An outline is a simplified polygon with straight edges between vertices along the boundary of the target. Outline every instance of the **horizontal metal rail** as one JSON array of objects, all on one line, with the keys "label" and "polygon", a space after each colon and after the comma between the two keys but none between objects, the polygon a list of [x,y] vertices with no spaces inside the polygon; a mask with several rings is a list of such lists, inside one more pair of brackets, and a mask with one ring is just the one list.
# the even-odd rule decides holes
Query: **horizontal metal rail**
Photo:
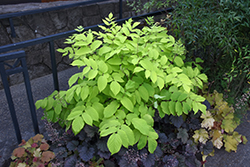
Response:
[{"label": "horizontal metal rail", "polygon": [[78,6],[91,4],[100,2],[109,1],[107,0],[91,0],[87,1],[75,3],[64,5],[52,7],[41,9],[31,10],[20,12],[11,13],[3,14],[0,15],[0,19],[4,19],[9,18],[17,17],[21,16],[34,14],[46,12],[58,10],[68,8],[76,7]]},{"label": "horizontal metal rail", "polygon": [[[75,3],[64,5],[52,7],[40,9],[33,10],[29,10],[20,12],[10,13],[0,15],[0,20],[3,19],[7,19],[9,20],[9,24],[11,29],[11,37],[14,38],[16,37],[16,34],[13,22],[13,18],[16,17],[27,15],[35,14],[40,13],[52,11],[68,8],[76,7],[78,6],[91,4],[95,3],[109,1],[107,0],[90,0],[88,1]],[[119,0],[120,2],[120,10],[122,10],[122,5],[121,1],[123,0]],[[122,18],[122,15],[120,11],[120,18]]]},{"label": "horizontal metal rail", "polygon": [[[67,37],[75,33],[77,33],[77,31],[73,30],[65,32],[64,32],[51,35],[43,37],[33,39],[8,45],[0,46],[0,53],[2,53],[18,49],[24,48],[26,47],[35,45],[52,41]],[[166,12],[167,11],[172,11],[172,8],[168,8],[167,10],[162,10],[145,14],[137,16],[130,17],[122,19],[117,20],[117,23],[120,24],[131,18],[136,21],[137,20],[147,17],[152,16],[159,15]],[[88,29],[97,30],[99,29],[98,25],[92,25],[94,26],[85,27],[84,30],[90,30]],[[98,24],[101,25],[105,25],[103,24]]]}]

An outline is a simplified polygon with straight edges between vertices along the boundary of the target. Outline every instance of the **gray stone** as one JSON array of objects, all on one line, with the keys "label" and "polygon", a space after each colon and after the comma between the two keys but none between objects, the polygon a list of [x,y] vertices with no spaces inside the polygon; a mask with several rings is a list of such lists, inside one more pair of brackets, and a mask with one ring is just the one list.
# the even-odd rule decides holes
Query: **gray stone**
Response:
[{"label": "gray stone", "polygon": [[100,16],[98,15],[96,16],[84,17],[83,20],[83,26],[85,27],[98,24],[102,23],[102,20]]},{"label": "gray stone", "polygon": [[60,30],[66,27],[68,22],[68,16],[66,11],[64,10],[58,10],[60,11],[55,11],[49,12],[50,18],[53,22],[56,29],[56,30]]},{"label": "gray stone", "polygon": [[39,14],[31,15],[26,15],[25,18],[27,23],[33,31],[38,33],[44,36],[53,34],[55,32],[56,28],[53,23],[53,22],[50,17],[48,13],[37,13]]},{"label": "gray stone", "polygon": [[127,18],[132,16],[132,13],[130,12],[124,12],[123,14],[123,18]]},{"label": "gray stone", "polygon": [[96,4],[90,4],[92,5],[87,5],[80,8],[82,8],[82,12],[84,17],[87,16],[94,16],[99,15],[99,6]]},{"label": "gray stone", "polygon": [[59,64],[58,63],[57,69],[58,71],[62,71],[67,69],[71,67],[72,67],[72,66],[63,62]]},{"label": "gray stone", "polygon": [[[46,52],[41,54],[43,57],[43,62],[42,60],[43,64],[44,64],[50,68],[51,70],[52,68],[51,61],[51,57],[50,52],[48,46],[45,51],[45,48],[44,50],[42,50]],[[57,52],[56,49],[58,48],[55,48],[55,52],[56,64],[57,64],[62,61],[62,57],[61,53]]]},{"label": "gray stone", "polygon": [[51,73],[51,69],[49,67],[42,65],[38,65],[34,66],[31,66],[28,71],[29,71],[29,75],[31,79],[32,79],[46,75]]},{"label": "gray stone", "polygon": [[[43,57],[44,55],[48,55],[49,54],[49,50],[45,48],[48,48],[48,45],[47,47],[38,49],[34,49],[34,47],[30,48],[27,48],[26,51],[26,59],[28,66],[30,66],[38,64],[43,62],[44,58]],[[41,45],[40,47],[42,47]]]},{"label": "gray stone", "polygon": [[[123,13],[126,12],[133,10],[131,9],[133,8],[127,5],[127,1],[125,0],[126,1],[123,0],[122,5],[122,9]],[[119,13],[120,9],[119,11],[119,3],[115,3],[115,13]]]},{"label": "gray stone", "polygon": [[63,58],[63,63],[66,64],[70,65],[71,64],[73,60],[71,59],[67,56],[66,56],[64,57]]},{"label": "gray stone", "polygon": [[83,24],[82,18],[83,16],[82,8],[75,8],[71,10],[67,10],[68,20],[68,24],[67,26],[69,30],[75,29],[78,26]]},{"label": "gray stone", "polygon": [[16,31],[17,38],[12,38],[13,43],[24,41],[32,39],[36,38],[35,37],[35,32],[31,30],[28,26],[24,25],[20,25],[20,26],[15,27],[15,31]]},{"label": "gray stone", "polygon": [[0,38],[0,46],[10,44],[11,42],[11,40],[9,38],[6,30],[1,23],[0,21],[0,35],[1,33]]},{"label": "gray stone", "polygon": [[103,3],[98,3],[100,13],[100,17],[102,18],[107,17],[109,13],[113,13],[114,15],[115,11],[115,7],[114,3],[110,2],[101,2]]}]

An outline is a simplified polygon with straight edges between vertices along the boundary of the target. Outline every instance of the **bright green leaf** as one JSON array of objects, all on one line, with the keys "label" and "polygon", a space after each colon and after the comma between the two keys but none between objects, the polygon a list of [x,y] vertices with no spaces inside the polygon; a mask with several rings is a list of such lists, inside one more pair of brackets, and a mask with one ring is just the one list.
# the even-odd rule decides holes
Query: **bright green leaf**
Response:
[{"label": "bright green leaf", "polygon": [[110,86],[110,90],[112,91],[115,96],[120,92],[121,88],[120,84],[116,81],[112,81],[114,82],[111,82]]},{"label": "bright green leaf", "polygon": [[185,64],[184,63],[181,57],[177,56],[176,56],[174,60],[174,62],[177,66],[181,67]]},{"label": "bright green leaf", "polygon": [[88,79],[90,80],[95,78],[98,73],[98,70],[90,70],[90,72],[88,74]]},{"label": "bright green leaf", "polygon": [[162,103],[161,101],[161,107],[163,112],[166,114],[170,115],[171,114],[169,108],[169,102],[167,102],[163,101]]},{"label": "bright green leaf", "polygon": [[68,115],[67,120],[72,120],[79,116],[83,113],[83,111],[79,106],[78,108],[80,109],[76,109],[72,111],[70,111],[72,112]]},{"label": "bright green leaf", "polygon": [[99,120],[99,115],[97,111],[92,107],[87,107],[85,110],[86,113],[91,116],[92,120],[97,121]]},{"label": "bright green leaf", "polygon": [[124,124],[121,126],[121,130],[123,130],[126,134],[128,138],[130,146],[131,145],[135,144],[134,143],[135,137],[134,139],[134,134],[130,127]]},{"label": "bright green leaf", "polygon": [[164,80],[160,77],[158,77],[157,80],[157,86],[158,86],[160,90],[162,90],[164,86]]},{"label": "bright green leaf", "polygon": [[114,127],[110,127],[106,129],[101,130],[100,132],[100,136],[103,137],[107,136],[114,133],[118,131],[118,128],[113,126]]},{"label": "bright green leaf", "polygon": [[152,154],[153,154],[158,144],[156,140],[150,137],[148,137],[148,151]]},{"label": "bright green leaf", "polygon": [[85,113],[84,114],[83,112],[82,117],[85,123],[91,126],[92,126],[93,120],[89,114]]},{"label": "bright green leaf", "polygon": [[148,135],[149,131],[149,126],[145,120],[143,119],[137,118],[133,118],[132,121],[133,126],[141,132],[142,134],[147,135]]},{"label": "bright green leaf", "polygon": [[124,96],[121,100],[122,105],[127,109],[132,112],[133,112],[134,108],[134,106],[130,99]]},{"label": "bright green leaf", "polygon": [[80,73],[75,73],[77,74],[72,75],[69,80],[68,83],[70,88],[76,81],[77,81],[80,75]]},{"label": "bright green leaf", "polygon": [[186,103],[187,102],[182,102],[183,108],[183,112],[186,114],[188,114],[191,109],[191,106]]},{"label": "bright green leaf", "polygon": [[176,112],[178,116],[182,115],[183,109],[181,104],[178,100],[175,105]]},{"label": "bright green leaf", "polygon": [[111,155],[112,155],[118,152],[121,148],[122,144],[122,140],[120,136],[120,135],[114,133],[114,134],[111,135],[108,140],[107,143],[108,148],[111,153]]},{"label": "bright green leaf", "polygon": [[169,103],[169,110],[172,115],[176,115],[176,114],[175,110],[176,112],[175,107],[175,102],[171,101],[169,101],[168,105]]},{"label": "bright green leaf", "polygon": [[99,65],[99,70],[104,73],[106,73],[108,71],[108,67],[104,61],[100,61],[98,65]]},{"label": "bright green leaf", "polygon": [[139,67],[135,67],[134,72],[132,73],[137,73],[144,70],[143,68]]},{"label": "bright green leaf", "polygon": [[81,60],[75,60],[70,64],[73,66],[84,66],[86,64]]},{"label": "bright green leaf", "polygon": [[149,95],[147,90],[143,85],[141,86],[140,86],[138,90],[142,99],[147,102],[149,98]]},{"label": "bright green leaf", "polygon": [[57,104],[55,108],[55,112],[58,116],[61,112],[62,110],[62,105],[61,104]]},{"label": "bright green leaf", "polygon": [[113,49],[107,46],[104,46],[100,48],[99,51],[99,55],[104,55],[104,54],[109,52]]},{"label": "bright green leaf", "polygon": [[157,75],[155,71],[152,71],[150,77],[153,83],[155,83],[157,80]]},{"label": "bright green leaf", "polygon": [[114,113],[115,115],[115,113],[120,105],[117,101],[112,101],[109,105],[104,108],[104,117],[106,118],[111,117]]},{"label": "bright green leaf", "polygon": [[106,88],[107,84],[107,80],[106,76],[100,76],[97,81],[97,85],[100,92],[101,92]]},{"label": "bright green leaf", "polygon": [[102,42],[102,41],[97,40],[93,42],[90,46],[92,50],[93,51],[94,51],[101,46]]},{"label": "bright green leaf", "polygon": [[118,130],[117,134],[121,137],[122,141],[122,145],[126,148],[128,148],[129,144],[129,140],[125,131],[121,130]]},{"label": "bright green leaf", "polygon": [[85,124],[82,118],[82,117],[79,116],[75,118],[72,123],[72,129],[75,135],[77,135],[83,128]]},{"label": "bright green leaf", "polygon": [[85,87],[82,87],[81,94],[81,98],[83,102],[88,96],[89,94],[89,87],[87,86],[83,86]]}]

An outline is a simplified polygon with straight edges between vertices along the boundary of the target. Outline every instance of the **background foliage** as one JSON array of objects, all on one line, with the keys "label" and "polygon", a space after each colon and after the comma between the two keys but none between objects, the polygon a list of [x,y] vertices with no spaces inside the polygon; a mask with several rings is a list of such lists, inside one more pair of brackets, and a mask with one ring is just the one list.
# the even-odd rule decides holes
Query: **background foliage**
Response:
[{"label": "background foliage", "polygon": [[[198,57],[202,58],[203,62],[204,71],[208,76],[211,88],[210,90],[217,90],[226,94],[229,102],[234,103],[236,97],[241,95],[242,91],[249,86],[248,82],[249,78],[249,28],[250,2],[247,0],[240,0],[236,1],[228,0],[213,0],[209,1],[189,0],[170,1],[166,0],[158,3],[159,8],[173,7],[174,9],[173,13],[169,13],[165,19],[166,26],[174,36],[180,39],[184,42],[187,49],[187,59],[193,60]],[[135,10],[150,10],[158,1],[151,0],[144,5],[139,2],[134,4]],[[135,6],[140,7],[139,9]]]}]

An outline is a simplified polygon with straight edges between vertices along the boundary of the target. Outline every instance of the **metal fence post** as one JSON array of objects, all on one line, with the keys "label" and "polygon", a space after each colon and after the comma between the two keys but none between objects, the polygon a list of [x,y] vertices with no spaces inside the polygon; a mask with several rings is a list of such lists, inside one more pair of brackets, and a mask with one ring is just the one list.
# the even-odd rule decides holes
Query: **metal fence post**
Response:
[{"label": "metal fence post", "polygon": [[54,85],[54,89],[59,91],[59,85],[58,81],[57,68],[55,55],[54,42],[52,41],[49,42],[50,51],[51,61],[52,69],[53,77]]},{"label": "metal fence post", "polygon": [[122,0],[119,0],[119,19],[122,19],[122,15],[123,11],[122,8],[123,10],[123,5]]},{"label": "metal fence post", "polygon": [[11,94],[7,78],[7,76],[6,72],[4,68],[4,63],[2,62],[0,62],[0,68],[1,78],[3,83],[4,89],[8,104],[9,108],[13,123],[16,134],[17,139],[18,143],[21,143],[21,139],[22,141],[19,125],[17,119],[15,110],[14,105]]},{"label": "metal fence post", "polygon": [[19,125],[17,119],[15,110],[14,105],[11,94],[8,82],[7,74],[4,67],[4,59],[0,59],[0,70],[1,78],[3,83],[4,89],[8,104],[9,108],[13,123],[16,134],[17,139],[18,143],[21,143],[22,138],[21,135]]},{"label": "metal fence post", "polygon": [[33,124],[33,127],[36,135],[37,134],[39,133],[39,130],[37,118],[36,111],[32,94],[30,81],[28,73],[27,65],[26,62],[25,57],[23,57],[19,60],[21,61],[21,65],[23,68],[23,75],[25,83],[26,91],[27,95],[30,108],[31,115]]},{"label": "metal fence post", "polygon": [[13,19],[11,18],[9,18],[9,22],[11,30],[11,37],[14,38],[16,37],[16,34],[14,26]]},{"label": "metal fence post", "polygon": [[[39,131],[37,119],[36,112],[32,95],[31,87],[28,74],[28,71],[25,58],[25,52],[23,51],[17,51],[19,52],[14,52],[0,55],[0,71],[3,84],[10,112],[15,130],[18,143],[21,143],[22,138],[21,135],[19,125],[17,119],[13,101],[12,98],[9,85],[8,83],[7,76],[13,74],[22,72],[23,73],[26,89],[26,91],[28,98],[30,108],[32,119],[34,130],[36,134],[40,132]],[[12,59],[17,59],[13,66],[9,65],[3,61],[10,60]],[[5,69],[4,65],[8,65],[12,69]],[[22,67],[17,67],[20,61]]]}]

